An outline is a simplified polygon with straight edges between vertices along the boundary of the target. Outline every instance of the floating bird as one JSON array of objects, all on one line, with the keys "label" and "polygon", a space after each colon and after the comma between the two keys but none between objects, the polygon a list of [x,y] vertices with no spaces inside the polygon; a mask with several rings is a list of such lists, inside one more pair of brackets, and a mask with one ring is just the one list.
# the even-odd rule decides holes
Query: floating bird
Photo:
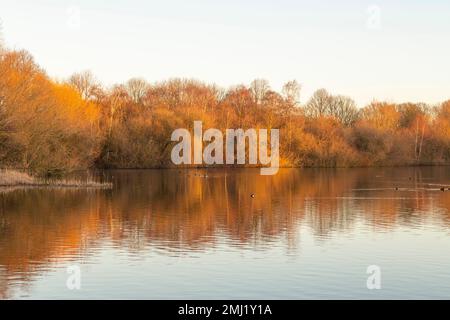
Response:
[{"label": "floating bird", "polygon": [[255,198],[255,194],[253,193],[249,196],[251,196],[251,198]]},{"label": "floating bird", "polygon": [[398,187],[395,187],[395,190],[398,190]]},{"label": "floating bird", "polygon": [[442,187],[441,186],[440,191],[445,191],[445,189],[446,188]]}]

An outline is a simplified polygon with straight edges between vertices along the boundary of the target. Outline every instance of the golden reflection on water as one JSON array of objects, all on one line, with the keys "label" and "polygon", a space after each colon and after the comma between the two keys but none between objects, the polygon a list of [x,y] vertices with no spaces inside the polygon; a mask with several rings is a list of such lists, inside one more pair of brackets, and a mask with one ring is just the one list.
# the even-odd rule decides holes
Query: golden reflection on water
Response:
[{"label": "golden reflection on water", "polygon": [[283,240],[288,247],[301,246],[297,229],[303,224],[312,229],[316,237],[325,239],[330,232],[343,232],[354,227],[357,220],[373,227],[374,232],[387,232],[398,227],[414,227],[429,224],[448,230],[450,219],[450,192],[441,192],[434,184],[450,184],[450,174],[446,168],[385,168],[381,169],[281,169],[276,176],[261,176],[258,169],[232,170],[209,170],[206,178],[203,170],[182,170],[110,171],[102,174],[115,183],[113,190],[35,189],[0,190],[0,298],[7,298],[9,283],[12,278],[26,284],[34,274],[58,264],[61,260],[90,255],[94,250],[100,250],[105,240],[138,255],[148,244],[157,247],[168,256],[215,246],[223,238],[232,246],[259,249]]}]

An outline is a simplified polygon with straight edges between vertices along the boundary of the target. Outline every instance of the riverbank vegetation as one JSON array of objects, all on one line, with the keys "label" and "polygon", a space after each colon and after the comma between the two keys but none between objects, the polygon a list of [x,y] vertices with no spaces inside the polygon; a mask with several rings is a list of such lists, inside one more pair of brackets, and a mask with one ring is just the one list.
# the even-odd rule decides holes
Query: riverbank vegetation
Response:
[{"label": "riverbank vegetation", "polygon": [[280,153],[282,166],[319,166],[323,167],[433,164],[450,164],[450,100],[439,104],[374,102],[359,108],[350,97],[332,94],[320,88],[310,99],[300,100],[300,85],[295,81],[287,82],[280,93],[272,90],[267,81],[258,79],[247,85],[238,85],[227,89],[193,80],[175,79],[151,84],[142,79],[136,78],[109,88],[102,86],[90,72],[77,73],[65,81],[54,81],[36,64],[32,56],[26,51],[9,50],[0,46],[0,168],[21,168],[29,172],[43,174],[91,167],[110,168],[146,168],[171,166],[170,153],[174,142],[170,141],[171,132],[177,128],[191,128],[194,120],[202,120],[205,128],[212,127],[224,130],[228,128],[280,128]]},{"label": "riverbank vegetation", "polygon": [[34,177],[26,173],[15,170],[0,170],[0,189],[6,187],[46,187],[69,188],[111,188],[113,183],[107,182],[98,182],[92,179],[81,180],[53,178],[40,178]]}]

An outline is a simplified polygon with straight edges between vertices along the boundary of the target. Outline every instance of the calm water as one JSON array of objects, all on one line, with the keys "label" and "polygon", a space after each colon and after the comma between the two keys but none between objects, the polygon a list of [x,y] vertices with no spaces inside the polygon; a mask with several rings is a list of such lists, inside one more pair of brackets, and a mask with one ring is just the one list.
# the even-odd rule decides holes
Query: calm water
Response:
[{"label": "calm water", "polygon": [[[207,171],[208,177],[203,177],[206,171],[181,170],[109,171],[101,174],[115,183],[113,190],[60,190],[38,189],[0,191],[0,298],[78,299],[83,298],[194,298],[267,298],[370,298],[450,298],[450,191],[440,192],[439,184],[450,184],[450,168],[403,168],[316,170],[310,169],[283,169],[275,176],[260,176],[257,169]],[[81,272],[81,291],[66,288],[67,266],[79,265]],[[366,269],[369,265],[378,265],[381,269],[381,290],[368,290]]]}]

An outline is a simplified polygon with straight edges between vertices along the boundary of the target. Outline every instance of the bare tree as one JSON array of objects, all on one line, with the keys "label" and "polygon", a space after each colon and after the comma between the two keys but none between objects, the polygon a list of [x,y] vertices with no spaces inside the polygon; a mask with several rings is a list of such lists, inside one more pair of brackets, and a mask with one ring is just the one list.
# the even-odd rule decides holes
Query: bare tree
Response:
[{"label": "bare tree", "polygon": [[124,87],[120,85],[113,87],[109,95],[109,118],[108,131],[108,135],[111,136],[114,124],[115,121],[120,114],[125,105],[127,100],[129,97]]},{"label": "bare tree", "polygon": [[324,89],[320,89],[315,92],[312,97],[309,101],[306,106],[306,111],[307,115],[314,117],[327,116],[334,117],[343,124],[347,126],[351,125],[358,119],[359,113],[355,103],[351,98],[344,96],[340,95],[334,96],[330,94]]},{"label": "bare tree", "polygon": [[147,82],[143,79],[139,78],[132,78],[126,83],[125,87],[128,94],[131,98],[133,102],[138,103],[140,103],[144,97],[146,93],[149,86]]},{"label": "bare tree", "polygon": [[0,17],[0,53],[2,52],[4,43],[3,32],[3,23]]},{"label": "bare tree", "polygon": [[427,124],[423,121],[421,131],[420,143],[419,140],[419,120],[423,120],[424,119],[418,119],[421,117],[417,117],[416,122],[415,142],[415,158],[418,163],[419,161],[422,153],[422,149],[425,131],[425,124]]},{"label": "bare tree", "polygon": [[284,97],[287,102],[288,102],[289,106],[295,107],[299,102],[300,98],[300,93],[301,87],[296,80],[293,80],[288,82],[283,86],[282,91]]},{"label": "bare tree", "polygon": [[283,87],[282,91],[285,101],[285,105],[284,112],[287,118],[288,140],[288,152],[291,152],[292,142],[292,117],[295,107],[299,104],[300,94],[300,86],[296,80],[287,82]]},{"label": "bare tree", "polygon": [[268,81],[263,79],[255,79],[250,85],[250,90],[254,99],[255,104],[259,107],[262,103],[266,94],[270,89],[270,87]]},{"label": "bare tree", "polygon": [[347,126],[352,125],[358,118],[359,112],[354,101],[350,98],[342,95],[332,96],[330,105],[330,109],[328,112],[330,116],[334,116],[337,119],[343,124]]},{"label": "bare tree", "polygon": [[98,81],[90,71],[83,71],[85,72],[77,73],[73,74],[69,79],[69,84],[75,88],[79,92],[83,99],[88,100],[95,98],[101,89],[101,87]]},{"label": "bare tree", "polygon": [[316,91],[306,105],[305,111],[308,116],[314,117],[318,117],[322,116],[327,115],[331,103],[332,97],[325,89],[320,89]]}]

